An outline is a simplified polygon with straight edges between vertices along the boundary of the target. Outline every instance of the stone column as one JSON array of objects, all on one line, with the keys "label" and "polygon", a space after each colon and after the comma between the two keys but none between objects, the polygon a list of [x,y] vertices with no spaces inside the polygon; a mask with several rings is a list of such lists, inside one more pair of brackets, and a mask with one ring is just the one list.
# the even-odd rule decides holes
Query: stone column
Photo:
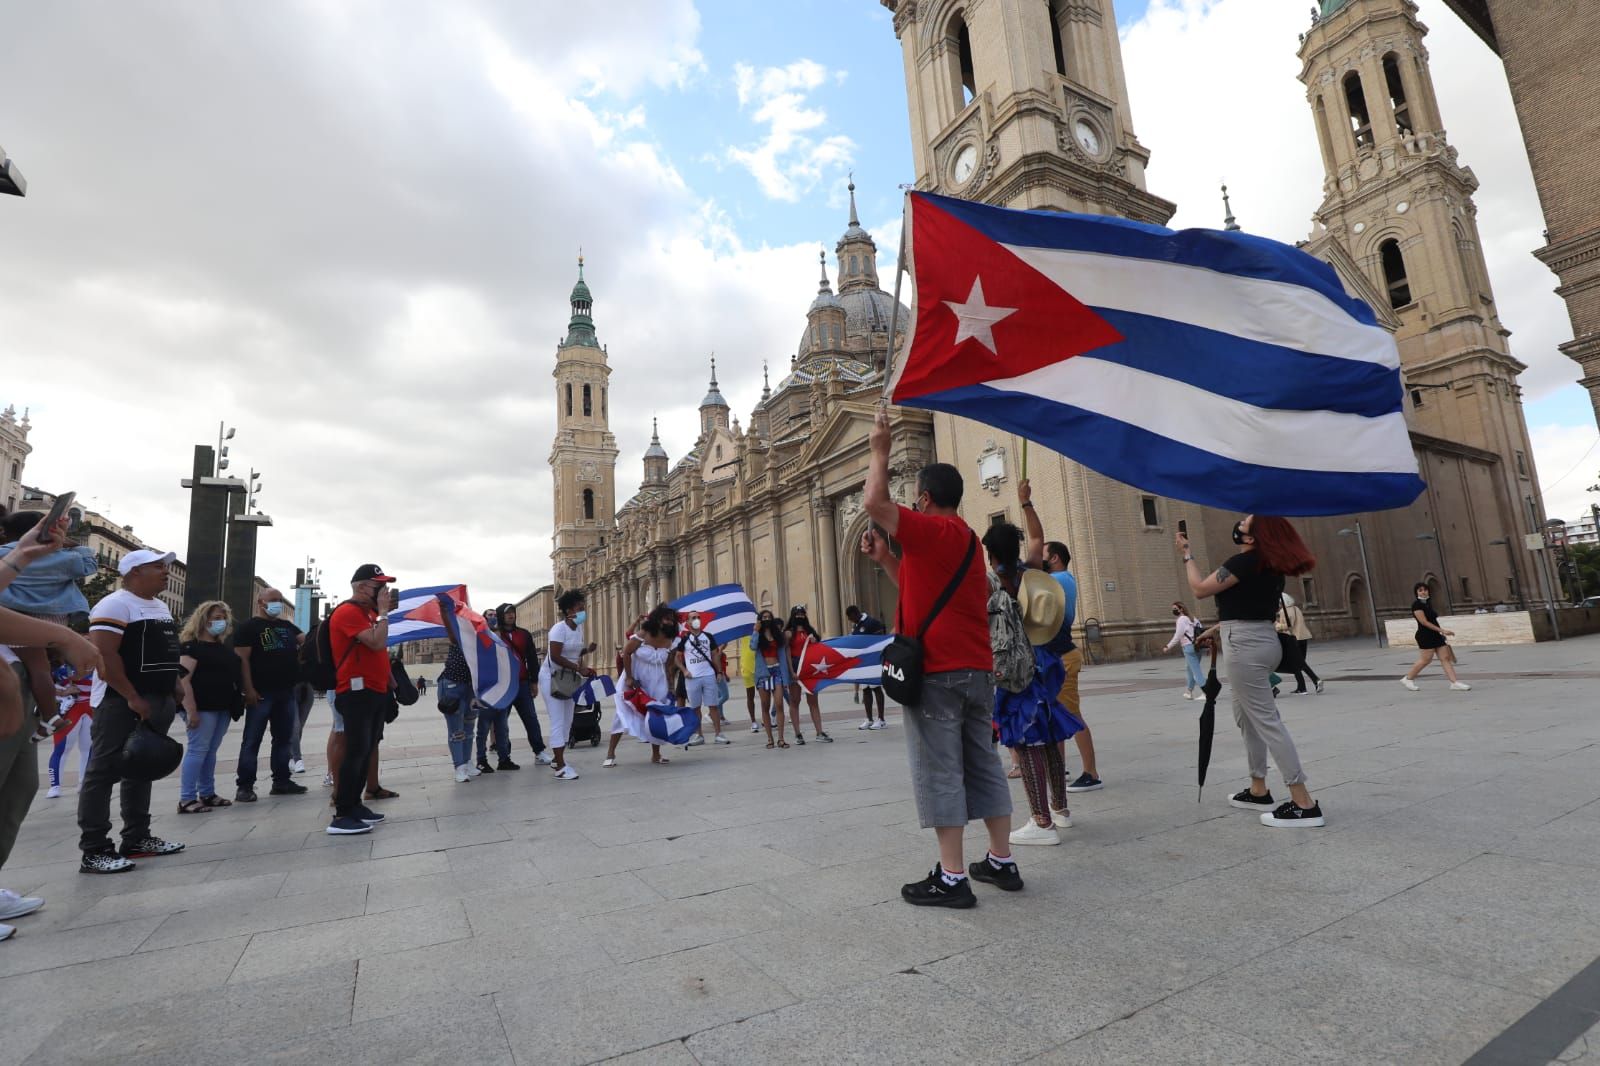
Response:
[{"label": "stone column", "polygon": [[820,494],[812,498],[813,510],[816,516],[820,566],[819,579],[821,594],[821,627],[826,635],[838,635],[843,632],[839,598],[840,587],[835,512],[835,502],[830,498]]}]

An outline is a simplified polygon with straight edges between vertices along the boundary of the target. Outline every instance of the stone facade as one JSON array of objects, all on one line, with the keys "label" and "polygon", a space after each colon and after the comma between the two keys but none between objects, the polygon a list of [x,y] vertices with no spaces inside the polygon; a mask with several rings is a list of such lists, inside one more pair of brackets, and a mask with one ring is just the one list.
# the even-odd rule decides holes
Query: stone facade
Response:
[{"label": "stone facade", "polygon": [[8,511],[20,507],[23,491],[22,480],[28,456],[33,449],[28,440],[31,424],[26,409],[19,421],[14,406],[8,406],[0,414],[0,502]]}]

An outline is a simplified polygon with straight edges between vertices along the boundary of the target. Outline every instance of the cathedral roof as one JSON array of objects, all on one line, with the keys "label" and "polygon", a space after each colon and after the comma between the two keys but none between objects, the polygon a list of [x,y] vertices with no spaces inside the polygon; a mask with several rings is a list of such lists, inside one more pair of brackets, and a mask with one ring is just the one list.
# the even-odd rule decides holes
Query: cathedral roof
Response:
[{"label": "cathedral roof", "polygon": [[819,252],[819,259],[821,266],[821,277],[818,293],[808,311],[808,317],[820,310],[837,308],[842,309],[843,306],[834,294],[826,272],[826,252]]},{"label": "cathedral roof", "polygon": [[854,242],[874,243],[872,237],[861,225],[859,221],[855,198],[855,186],[852,177],[848,185],[850,212],[848,225],[838,244],[841,248],[846,244]]},{"label": "cathedral roof", "polygon": [[1333,14],[1345,6],[1348,0],[1321,0],[1321,15],[1325,18]]},{"label": "cathedral roof", "polygon": [[781,381],[776,390],[779,394],[794,386],[807,385],[829,374],[848,386],[868,384],[878,378],[878,372],[867,362],[847,356],[819,356],[801,363],[785,378]]},{"label": "cathedral roof", "polygon": [[711,407],[719,407],[728,408],[729,404],[720,392],[719,386],[716,377],[714,354],[711,358],[711,376],[709,390],[700,403],[700,408]]},{"label": "cathedral roof", "polygon": [[[872,333],[887,333],[894,302],[892,295],[875,287],[844,292],[832,297],[845,311],[845,338],[862,337]],[[802,360],[811,348],[809,326],[803,333],[797,348],[798,355]],[[910,310],[902,303],[898,323],[899,329],[908,329],[911,324]]]},{"label": "cathedral roof", "polygon": [[659,440],[656,418],[652,418],[652,438],[644,457],[648,459],[656,458],[665,459],[670,458]]},{"label": "cathedral roof", "polygon": [[583,258],[580,253],[578,260],[578,279],[570,295],[570,301],[572,313],[569,322],[569,332],[563,343],[563,347],[580,346],[596,348],[600,347],[594,327],[592,315],[592,295],[583,277]]}]

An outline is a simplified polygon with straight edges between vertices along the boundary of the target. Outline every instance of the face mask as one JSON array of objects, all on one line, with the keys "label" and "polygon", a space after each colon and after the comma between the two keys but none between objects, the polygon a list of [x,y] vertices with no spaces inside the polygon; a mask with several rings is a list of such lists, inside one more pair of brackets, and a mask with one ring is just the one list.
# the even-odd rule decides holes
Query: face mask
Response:
[{"label": "face mask", "polygon": [[226,620],[213,620],[208,623],[208,631],[215,636],[220,636],[226,631],[228,624]]},{"label": "face mask", "polygon": [[1425,592],[1418,593],[1418,597],[1421,601],[1426,602],[1431,598],[1429,593]]},{"label": "face mask", "polygon": [[690,621],[690,628],[697,632],[702,628],[702,623],[700,619],[697,618]]},{"label": "face mask", "polygon": [[1173,609],[1172,613],[1174,616],[1178,616],[1182,613],[1177,609]]},{"label": "face mask", "polygon": [[579,610],[575,616],[575,622],[580,625],[584,624],[587,618],[587,610]]},{"label": "face mask", "polygon": [[1243,531],[1241,522],[1236,522],[1232,529],[1232,540],[1235,545],[1242,545],[1245,543],[1244,539],[1246,535]]},{"label": "face mask", "polygon": [[283,602],[275,601],[265,605],[265,610],[267,615],[275,618],[281,616],[283,612]]}]

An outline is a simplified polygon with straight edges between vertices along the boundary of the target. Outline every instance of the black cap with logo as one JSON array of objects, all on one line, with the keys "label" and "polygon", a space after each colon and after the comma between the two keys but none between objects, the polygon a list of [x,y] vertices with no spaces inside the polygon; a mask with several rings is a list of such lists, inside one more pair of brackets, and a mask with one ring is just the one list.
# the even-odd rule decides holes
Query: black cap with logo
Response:
[{"label": "black cap with logo", "polygon": [[396,579],[385,574],[381,567],[376,564],[369,563],[363,565],[356,570],[351,580],[352,584],[368,581],[375,581],[381,583],[393,583]]}]

